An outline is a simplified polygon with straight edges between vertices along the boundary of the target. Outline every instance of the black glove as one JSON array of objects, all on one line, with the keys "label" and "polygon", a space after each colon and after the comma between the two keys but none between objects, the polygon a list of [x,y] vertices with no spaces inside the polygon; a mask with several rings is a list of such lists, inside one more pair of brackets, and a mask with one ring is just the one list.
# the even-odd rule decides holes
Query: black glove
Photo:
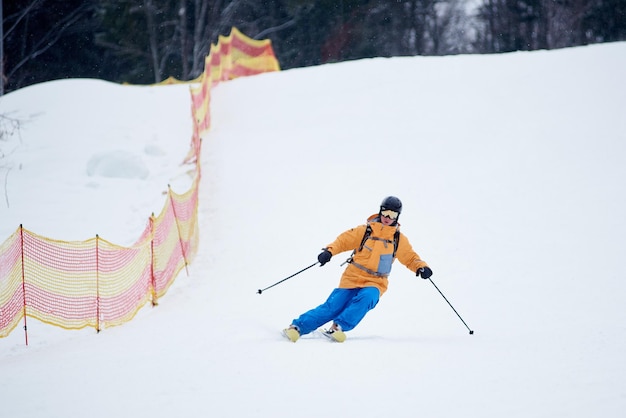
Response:
[{"label": "black glove", "polygon": [[427,266],[425,267],[419,268],[416,272],[416,276],[419,277],[421,276],[423,279],[427,279],[431,277],[433,273],[431,269]]},{"label": "black glove", "polygon": [[320,262],[320,266],[322,266],[329,262],[332,256],[331,252],[326,249],[324,249],[318,256],[318,261]]}]

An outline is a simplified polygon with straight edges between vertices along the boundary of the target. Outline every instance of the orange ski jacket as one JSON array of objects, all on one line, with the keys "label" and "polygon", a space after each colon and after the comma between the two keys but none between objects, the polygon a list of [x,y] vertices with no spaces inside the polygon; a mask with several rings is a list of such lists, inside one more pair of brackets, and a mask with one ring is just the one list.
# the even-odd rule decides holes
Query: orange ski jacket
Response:
[{"label": "orange ski jacket", "polygon": [[[414,272],[427,265],[413,249],[407,237],[400,232],[398,237],[397,250],[394,258],[394,235],[400,224],[386,226],[381,223],[377,213],[368,218],[368,223],[351,229],[344,232],[337,237],[335,241],[326,247],[334,256],[343,252],[357,250],[340,278],[339,288],[360,288],[373,286],[379,289],[381,296],[388,289],[388,278],[392,265],[396,258],[410,270]],[[371,232],[360,251],[359,247],[369,224],[371,228]]]}]

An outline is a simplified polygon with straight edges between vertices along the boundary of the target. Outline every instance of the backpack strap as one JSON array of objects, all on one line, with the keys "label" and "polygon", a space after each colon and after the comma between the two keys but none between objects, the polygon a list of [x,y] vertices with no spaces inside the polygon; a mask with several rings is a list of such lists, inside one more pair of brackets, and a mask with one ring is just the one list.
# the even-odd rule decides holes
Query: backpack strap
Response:
[{"label": "backpack strap", "polygon": [[395,258],[398,247],[400,235],[400,231],[398,227],[397,227],[395,232],[394,235],[394,245],[393,258]]},{"label": "backpack strap", "polygon": [[392,243],[393,242],[394,248],[393,254],[393,258],[395,258],[398,246],[400,233],[398,226],[395,232],[393,241],[380,238],[376,237],[371,237],[372,229],[370,224],[368,221],[364,235],[358,248],[354,250],[348,259],[340,265],[342,266],[347,263],[352,263],[354,255],[358,252],[362,251],[366,241],[371,238],[373,240],[377,240],[384,241],[388,243]]},{"label": "backpack strap", "polygon": [[365,232],[359,247],[358,250],[354,250],[353,255],[358,251],[359,252],[362,250],[367,240],[371,235],[372,232],[372,228],[369,222],[368,221]]},{"label": "backpack strap", "polygon": [[341,264],[341,266],[345,265],[347,263],[352,263],[354,255],[362,250],[365,244],[365,243],[370,236],[372,232],[372,229],[370,224],[369,221],[368,221],[364,235],[358,248],[354,250],[353,251],[349,257],[345,262]]}]

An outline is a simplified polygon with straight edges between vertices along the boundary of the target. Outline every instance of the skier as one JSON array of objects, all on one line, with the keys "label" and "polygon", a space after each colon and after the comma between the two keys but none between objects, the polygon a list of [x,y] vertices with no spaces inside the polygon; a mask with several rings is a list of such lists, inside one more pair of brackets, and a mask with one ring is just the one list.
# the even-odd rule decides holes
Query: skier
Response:
[{"label": "skier", "polygon": [[353,250],[352,254],[347,261],[348,265],[342,274],[338,288],[334,289],[326,301],[317,307],[306,312],[294,319],[289,327],[283,330],[283,335],[293,342],[297,341],[301,335],[305,335],[332,320],[332,325],[328,330],[324,330],[324,335],[339,343],[346,340],[345,332],[354,329],[369,311],[375,307],[383,293],[387,290],[389,273],[396,258],[419,277],[427,280],[433,272],[414,250],[406,237],[399,230],[398,218],[402,210],[402,203],[397,197],[388,196],[381,203],[378,214],[374,214],[369,217],[366,224],[347,230],[341,234],[318,255],[318,260],[321,266],[329,262],[333,256],[346,251]]}]

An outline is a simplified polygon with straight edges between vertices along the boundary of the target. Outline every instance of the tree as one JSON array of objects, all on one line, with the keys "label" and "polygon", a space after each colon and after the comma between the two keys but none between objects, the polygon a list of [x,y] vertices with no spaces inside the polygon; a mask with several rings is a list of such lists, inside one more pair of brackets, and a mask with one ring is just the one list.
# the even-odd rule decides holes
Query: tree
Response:
[{"label": "tree", "polygon": [[585,14],[582,25],[582,29],[586,35],[586,42],[609,42],[626,40],[626,0],[594,0],[588,7]]},{"label": "tree", "polygon": [[352,22],[355,27],[354,31],[360,35],[360,40],[354,44],[355,53],[352,58],[359,58],[365,56],[393,56],[438,55],[468,51],[468,42],[465,22],[467,17],[458,0],[404,0],[393,2],[373,2],[362,6]]},{"label": "tree", "polygon": [[[89,37],[94,24],[95,1],[68,0],[63,2],[57,2],[49,0],[30,0],[25,4],[18,2],[4,2],[4,39],[4,81],[8,90],[13,90],[33,83],[51,79],[49,74],[54,74],[53,78],[60,78],[62,74],[72,73],[77,65],[86,70],[94,62],[85,59],[89,54],[82,55],[82,46],[90,44]],[[68,60],[68,56],[77,55],[77,50],[82,56],[81,60]]]},{"label": "tree", "polygon": [[626,40],[626,0],[487,0],[479,9],[478,18],[482,24],[479,31],[477,49],[482,52],[502,52],[522,50],[550,49],[599,42]]},{"label": "tree", "polygon": [[169,57],[167,43],[174,33],[175,29],[170,8],[175,1],[161,2],[161,6],[157,8],[152,0],[115,0],[102,2],[100,11],[102,22],[95,36],[95,45],[101,48],[104,52],[106,62],[110,63],[108,70],[109,76],[115,79],[135,83],[151,83],[161,81],[163,73],[168,71],[167,65]]},{"label": "tree", "polygon": [[155,83],[171,76],[184,80],[193,80],[203,72],[205,58],[220,35],[227,35],[234,25],[252,38],[270,38],[282,68],[286,69],[361,58],[383,56],[439,55],[474,52],[487,53],[553,48],[626,39],[626,0],[479,0],[475,15],[467,15],[465,0],[63,0],[4,1],[4,71],[7,92],[37,82],[66,77],[90,77],[137,84]]},{"label": "tree", "polygon": [[207,0],[102,0],[103,24],[96,38],[97,45],[106,49],[111,59],[118,62],[116,71],[117,75],[126,74],[127,81],[135,83],[145,83],[158,82],[170,76],[185,80],[196,79],[204,70],[204,59],[209,54],[211,44],[217,43],[219,36],[228,34],[233,26],[236,26],[249,36],[254,37],[258,34],[273,34],[289,26],[293,20],[286,14],[281,2],[274,1],[262,2],[250,0],[213,1]]}]

